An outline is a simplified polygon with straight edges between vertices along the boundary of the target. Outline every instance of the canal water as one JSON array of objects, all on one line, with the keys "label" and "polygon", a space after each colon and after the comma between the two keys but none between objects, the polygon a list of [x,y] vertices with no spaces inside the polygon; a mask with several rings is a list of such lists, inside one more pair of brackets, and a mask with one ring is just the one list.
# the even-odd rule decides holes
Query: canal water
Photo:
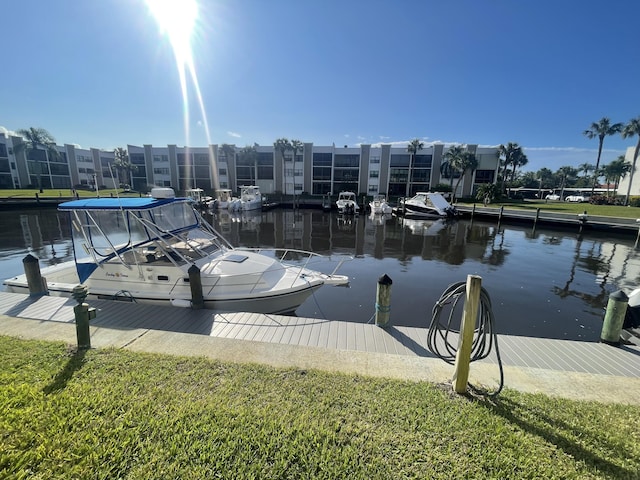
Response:
[{"label": "canal water", "polygon": [[[347,255],[354,258],[344,264],[340,271],[351,278],[350,287],[323,287],[296,310],[299,316],[367,323],[373,320],[377,280],[386,273],[392,280],[391,324],[428,327],[435,304],[450,284],[466,281],[469,274],[479,275],[490,297],[498,333],[504,334],[589,341],[598,341],[609,294],[622,288],[628,295],[640,282],[640,251],[634,247],[635,237],[590,232],[580,235],[578,231],[527,227],[466,219],[454,221],[401,219],[393,216],[375,217],[363,215],[350,217],[314,210],[275,209],[270,211],[241,214],[222,212],[206,217],[234,246],[293,248],[308,250],[327,255]],[[52,209],[0,212],[0,269],[4,279],[22,273],[22,260],[29,251],[40,259],[42,267],[73,259],[67,216]]]}]

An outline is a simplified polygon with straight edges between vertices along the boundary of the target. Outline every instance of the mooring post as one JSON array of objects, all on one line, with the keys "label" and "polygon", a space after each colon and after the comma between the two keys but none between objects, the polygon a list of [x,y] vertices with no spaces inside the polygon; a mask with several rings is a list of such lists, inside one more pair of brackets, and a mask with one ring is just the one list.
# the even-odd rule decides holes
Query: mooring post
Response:
[{"label": "mooring post", "polygon": [[375,324],[380,327],[387,327],[389,323],[391,303],[391,293],[392,279],[386,274],[385,274],[378,279],[375,311]]},{"label": "mooring post", "polygon": [[500,208],[499,212],[499,216],[498,221],[500,223],[502,219],[504,207],[503,204]]},{"label": "mooring post", "polygon": [[626,313],[628,302],[628,297],[621,289],[610,294],[607,306],[600,339],[602,343],[615,346],[620,345],[620,336]]},{"label": "mooring post", "polygon": [[194,263],[188,270],[192,299],[191,303],[192,309],[196,310],[204,308],[204,304],[202,288],[201,275],[200,270]]},{"label": "mooring post", "polygon": [[536,213],[534,221],[534,228],[537,224],[537,222],[539,218],[541,208],[540,210],[539,206],[536,210]]},{"label": "mooring post", "polygon": [[455,362],[455,369],[453,377],[454,389],[456,393],[462,394],[466,393],[469,373],[471,352],[474,332],[477,321],[480,299],[482,277],[475,275],[468,275],[467,279],[465,295],[465,300],[460,330],[459,342]]},{"label": "mooring post", "polygon": [[640,240],[640,218],[635,220],[638,225],[638,231],[635,243],[634,248],[637,248],[638,244]]},{"label": "mooring post", "polygon": [[471,215],[472,219],[475,213],[476,208],[476,204],[474,202],[472,209]]},{"label": "mooring post", "polygon": [[586,223],[588,218],[587,212],[585,209],[584,213],[580,214],[577,215],[580,223],[579,233],[582,233],[584,227]]},{"label": "mooring post", "polygon": [[31,254],[27,254],[23,260],[23,265],[29,290],[29,295],[33,297],[38,296],[48,295],[48,290],[46,286],[46,282],[41,275],[38,258]]},{"label": "mooring post", "polygon": [[88,291],[87,287],[83,285],[78,285],[72,289],[72,297],[79,303],[74,308],[74,313],[76,326],[77,340],[77,345],[78,349],[90,349],[91,345],[89,324],[90,320],[95,318],[96,314],[95,308],[91,307],[83,301],[87,298]]}]

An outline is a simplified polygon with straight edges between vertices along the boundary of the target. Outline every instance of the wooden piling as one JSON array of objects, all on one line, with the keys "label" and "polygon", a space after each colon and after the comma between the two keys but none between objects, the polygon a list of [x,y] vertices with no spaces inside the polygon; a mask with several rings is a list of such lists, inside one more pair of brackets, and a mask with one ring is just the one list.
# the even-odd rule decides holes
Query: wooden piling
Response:
[{"label": "wooden piling", "polygon": [[204,302],[202,289],[201,274],[200,270],[194,263],[188,270],[190,286],[192,298],[191,305],[192,309],[197,310],[204,308]]},{"label": "wooden piling", "polygon": [[467,279],[465,295],[465,301],[462,320],[460,329],[459,344],[456,354],[454,375],[452,380],[454,385],[454,389],[456,393],[462,394],[466,392],[467,388],[470,364],[471,351],[473,342],[473,337],[478,315],[481,289],[482,288],[481,277],[476,275],[468,275]]},{"label": "wooden piling", "polygon": [[375,318],[375,325],[385,328],[389,323],[391,303],[391,293],[392,279],[385,274],[379,278],[377,288]]},{"label": "wooden piling", "polygon": [[23,266],[27,281],[30,296],[40,296],[47,295],[48,291],[45,280],[41,275],[38,258],[31,254],[27,254],[23,260]]}]

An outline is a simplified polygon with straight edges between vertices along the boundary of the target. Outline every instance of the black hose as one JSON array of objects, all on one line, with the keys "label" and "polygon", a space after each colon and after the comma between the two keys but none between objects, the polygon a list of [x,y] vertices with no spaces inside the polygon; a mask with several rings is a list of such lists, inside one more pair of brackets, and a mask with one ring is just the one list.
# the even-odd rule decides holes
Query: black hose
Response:
[{"label": "black hose", "polygon": [[[466,291],[466,282],[459,282],[451,285],[446,289],[434,306],[432,312],[432,317],[428,332],[427,347],[433,354],[450,364],[454,364],[457,351],[457,347],[460,331],[451,327],[459,300],[464,300]],[[485,289],[481,288],[479,309],[477,322],[475,328],[471,351],[471,362],[484,359],[491,353],[494,343],[500,375],[499,387],[494,392],[487,392],[469,384],[470,389],[479,394],[490,396],[497,396],[504,386],[504,373],[498,346],[498,339],[494,329],[494,318],[489,295]],[[450,311],[445,324],[440,319],[443,308],[450,304]],[[455,345],[450,342],[449,333],[455,334]],[[461,313],[456,317],[461,319]]]}]

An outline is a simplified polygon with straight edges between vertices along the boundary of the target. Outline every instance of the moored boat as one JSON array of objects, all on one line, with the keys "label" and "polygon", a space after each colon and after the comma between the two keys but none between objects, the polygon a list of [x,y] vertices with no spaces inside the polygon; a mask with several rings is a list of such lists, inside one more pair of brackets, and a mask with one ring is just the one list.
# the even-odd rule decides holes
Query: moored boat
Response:
[{"label": "moored boat", "polygon": [[392,208],[387,201],[386,197],[383,195],[375,195],[372,200],[369,204],[371,213],[376,214],[391,214],[393,209]]},{"label": "moored boat", "polygon": [[339,193],[338,198],[336,202],[336,206],[339,213],[344,214],[357,214],[359,211],[359,206],[357,203],[356,193],[347,191],[343,191]]},{"label": "moored boat", "polygon": [[[335,274],[341,262],[328,274],[319,270],[323,265],[331,271],[328,259],[314,253],[288,249],[269,250],[233,248],[194,208],[193,202],[186,198],[177,198],[170,188],[154,188],[151,197],[131,198],[94,198],[70,201],[59,205],[59,210],[70,213],[75,260],[41,270],[51,295],[70,296],[75,286],[82,284],[87,285],[90,297],[133,300],[137,302],[189,306],[192,302],[191,275],[194,265],[199,270],[205,307],[225,311],[244,311],[264,313],[291,313],[322,285],[343,285],[348,283],[348,277]],[[30,291],[25,274],[5,280],[4,284],[9,291],[24,293]]]},{"label": "moored boat", "polygon": [[456,208],[450,204],[440,193],[428,192],[417,192],[413,198],[401,200],[400,205],[393,212],[399,215],[411,216],[419,218],[425,217],[426,218],[439,217],[452,218],[458,216],[458,212]]}]

